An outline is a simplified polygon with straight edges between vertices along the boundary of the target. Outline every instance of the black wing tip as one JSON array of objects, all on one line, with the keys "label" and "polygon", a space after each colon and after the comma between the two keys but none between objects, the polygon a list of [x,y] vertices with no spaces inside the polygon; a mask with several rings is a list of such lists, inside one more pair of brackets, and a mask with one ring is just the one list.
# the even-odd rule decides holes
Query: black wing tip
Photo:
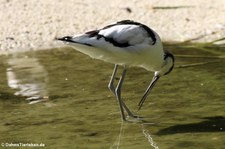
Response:
[{"label": "black wing tip", "polygon": [[67,43],[76,43],[88,46],[93,46],[93,45],[86,43],[78,42],[74,40],[72,36],[64,36],[66,37],[55,38],[55,40],[59,40],[64,42]]},{"label": "black wing tip", "polygon": [[70,36],[67,36],[63,37],[58,37],[60,38],[56,37],[55,40],[66,41],[71,41],[72,37]]}]

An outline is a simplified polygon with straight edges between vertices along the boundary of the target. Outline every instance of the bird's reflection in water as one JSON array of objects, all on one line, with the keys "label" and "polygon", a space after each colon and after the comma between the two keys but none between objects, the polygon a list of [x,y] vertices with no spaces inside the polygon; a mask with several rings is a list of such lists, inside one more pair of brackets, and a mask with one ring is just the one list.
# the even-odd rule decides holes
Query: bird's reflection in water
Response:
[{"label": "bird's reflection in water", "polygon": [[155,149],[159,149],[159,148],[155,142],[154,142],[153,138],[149,132],[145,127],[144,129],[144,124],[142,124],[142,132],[148,141],[151,146]]},{"label": "bird's reflection in water", "polygon": [[121,147],[123,137],[125,134],[124,135],[125,131],[125,125],[131,125],[129,124],[133,125],[134,124],[136,126],[141,128],[140,134],[141,133],[142,133],[144,137],[142,138],[146,138],[148,142],[148,143],[151,147],[155,149],[159,149],[158,145],[157,144],[153,139],[152,135],[150,134],[148,129],[146,128],[145,127],[146,124],[144,123],[137,123],[133,124],[135,123],[130,124],[132,123],[127,123],[122,121],[121,124],[119,134],[116,139],[112,146],[111,145],[110,149],[119,149],[120,145]]},{"label": "bird's reflection in water", "polygon": [[16,92],[13,94],[17,96],[22,96],[26,97],[26,100],[28,100],[30,104],[36,103],[42,101],[48,100],[47,85],[48,80],[48,76],[47,72],[44,68],[39,62],[37,58],[25,56],[14,56],[8,59],[8,67],[6,71],[6,74],[8,82],[8,86],[13,89],[16,89]]},{"label": "bird's reflection in water", "polygon": [[116,139],[112,146],[111,145],[110,149],[115,149],[113,148],[119,149],[120,144],[122,135],[124,134],[124,123],[122,120],[121,124],[119,134]]}]

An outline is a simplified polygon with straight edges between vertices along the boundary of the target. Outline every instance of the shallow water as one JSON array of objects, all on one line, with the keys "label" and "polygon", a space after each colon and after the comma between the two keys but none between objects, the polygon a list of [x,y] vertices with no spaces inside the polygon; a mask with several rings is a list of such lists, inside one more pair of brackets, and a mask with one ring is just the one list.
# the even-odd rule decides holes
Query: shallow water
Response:
[{"label": "shallow water", "polygon": [[121,122],[118,104],[114,97],[107,87],[108,82],[112,73],[113,65],[98,60],[94,60],[70,48],[48,50],[44,51],[31,52],[0,57],[0,120],[0,142],[2,148],[6,148],[6,145],[22,143],[44,144],[46,148],[101,149],[111,148],[130,149],[144,148],[159,149],[221,149],[225,148],[225,98],[225,83],[224,79],[225,73],[225,55],[224,46],[200,45],[171,45],[167,44],[165,47],[175,54],[176,61],[175,68],[170,74],[160,79],[152,91],[141,110],[137,113],[137,105],[144,92],[152,78],[152,73],[140,68],[129,68],[127,74],[124,84],[122,94],[123,99],[134,113],[145,117],[144,122],[133,123]]}]

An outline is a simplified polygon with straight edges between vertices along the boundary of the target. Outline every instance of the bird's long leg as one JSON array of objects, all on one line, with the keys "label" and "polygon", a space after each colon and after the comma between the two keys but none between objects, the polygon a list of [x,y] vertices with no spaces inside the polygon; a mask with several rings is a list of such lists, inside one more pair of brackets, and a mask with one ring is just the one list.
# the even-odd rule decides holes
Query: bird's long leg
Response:
[{"label": "bird's long leg", "polygon": [[[121,91],[122,83],[124,79],[126,73],[126,69],[124,69],[124,70],[119,82],[118,81],[117,89],[115,89],[114,84],[115,77],[117,72],[118,66],[117,64],[116,64],[113,71],[110,81],[108,85],[108,87],[113,94],[117,97],[117,99],[121,105],[120,107],[124,108],[129,116],[133,117],[137,117],[132,114],[132,113],[123,101],[122,101],[120,96],[118,100],[118,95],[121,96]],[[123,109],[121,109],[121,115],[123,110],[123,115],[124,117],[124,113]]]},{"label": "bird's long leg", "polygon": [[123,105],[125,105],[121,98],[121,92],[122,84],[124,80],[126,73],[126,69],[124,69],[121,76],[117,86],[115,90],[115,94],[118,101],[121,112],[122,119],[125,121],[126,121],[126,118],[124,112],[124,108],[127,107]]},{"label": "bird's long leg", "polygon": [[115,91],[114,82],[115,77],[117,72],[118,66],[116,63],[111,77],[110,81],[108,85],[109,90],[115,95],[116,95]]}]

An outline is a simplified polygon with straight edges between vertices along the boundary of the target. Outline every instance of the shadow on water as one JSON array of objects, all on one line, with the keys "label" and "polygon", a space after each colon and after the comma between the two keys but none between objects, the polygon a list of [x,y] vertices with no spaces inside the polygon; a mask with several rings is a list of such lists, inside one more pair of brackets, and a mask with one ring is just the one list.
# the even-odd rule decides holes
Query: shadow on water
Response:
[{"label": "shadow on water", "polygon": [[[146,101],[138,115],[146,117],[145,121],[137,123],[125,123],[121,122],[118,105],[113,95],[108,91],[107,86],[114,65],[92,59],[70,48],[55,49],[43,51],[39,51],[5,56],[1,56],[0,63],[0,120],[0,143],[29,143],[42,143],[46,144],[47,148],[66,148],[85,149],[89,148],[132,149],[142,148],[167,149],[194,148],[211,149],[215,148],[222,149],[225,145],[225,137],[224,132],[225,128],[224,105],[225,87],[224,83],[225,65],[225,56],[224,45],[215,46],[213,45],[205,45],[167,44],[166,48],[175,54],[176,63],[173,72],[159,81]],[[129,68],[123,88],[122,96],[131,110],[135,111],[139,100],[142,96],[152,77],[152,73],[139,68]],[[26,103],[37,103],[31,105]]]},{"label": "shadow on water", "polygon": [[196,123],[184,124],[180,124],[172,126],[159,130],[156,134],[159,135],[168,135],[180,133],[199,133],[206,132],[204,133],[215,132],[224,132],[225,130],[225,117],[219,116],[215,116],[217,117],[208,117],[202,118],[206,120],[204,120],[200,122]]}]

